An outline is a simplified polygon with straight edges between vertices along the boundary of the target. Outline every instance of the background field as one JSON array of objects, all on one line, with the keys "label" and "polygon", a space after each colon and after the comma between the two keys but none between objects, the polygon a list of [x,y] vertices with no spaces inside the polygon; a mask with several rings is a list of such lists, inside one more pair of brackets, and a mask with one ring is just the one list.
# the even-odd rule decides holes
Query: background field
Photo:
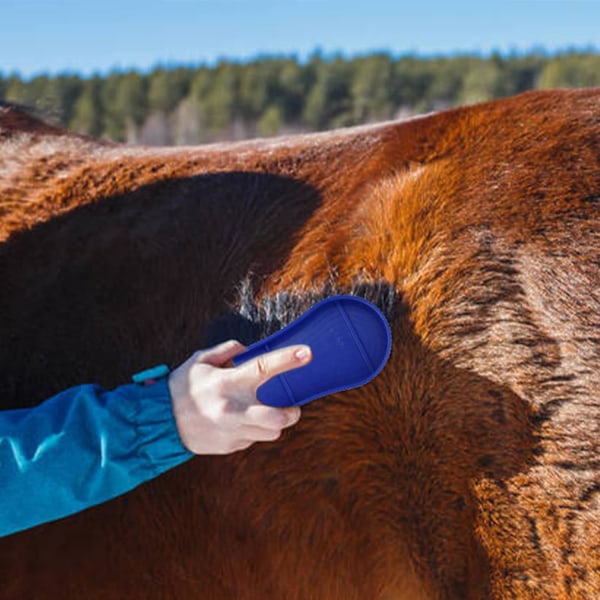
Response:
[{"label": "background field", "polygon": [[539,88],[600,86],[600,0],[423,0],[419,2],[396,0],[185,0],[106,0],[98,4],[71,0],[0,0],[0,100],[26,105],[48,119],[75,131],[132,143],[189,144],[319,130],[412,115]]}]

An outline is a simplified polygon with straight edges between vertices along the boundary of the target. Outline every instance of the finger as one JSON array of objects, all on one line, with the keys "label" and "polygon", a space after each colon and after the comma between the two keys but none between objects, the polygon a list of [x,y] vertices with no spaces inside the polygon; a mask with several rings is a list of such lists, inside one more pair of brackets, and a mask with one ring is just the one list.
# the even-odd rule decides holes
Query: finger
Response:
[{"label": "finger", "polygon": [[234,378],[237,384],[251,386],[254,390],[273,377],[290,370],[304,366],[309,363],[312,358],[312,353],[309,347],[304,345],[291,346],[277,350],[264,354],[241,365],[235,369]]},{"label": "finger", "polygon": [[229,340],[211,348],[199,352],[195,361],[218,367],[222,366],[238,354],[244,351],[247,348],[242,344],[235,340]]},{"label": "finger", "polygon": [[279,430],[296,424],[300,418],[301,412],[299,407],[291,407],[282,409],[267,406],[263,404],[256,404],[248,407],[244,415],[244,424],[261,427],[267,429]]},{"label": "finger", "polygon": [[253,442],[261,442],[274,441],[280,438],[282,431],[281,429],[269,429],[253,426],[247,426],[240,429],[239,434],[246,440]]},{"label": "finger", "polygon": [[241,439],[243,440],[238,440],[232,443],[231,445],[224,448],[218,453],[221,454],[229,454],[243,450],[247,449],[255,443],[255,440],[245,439]]}]

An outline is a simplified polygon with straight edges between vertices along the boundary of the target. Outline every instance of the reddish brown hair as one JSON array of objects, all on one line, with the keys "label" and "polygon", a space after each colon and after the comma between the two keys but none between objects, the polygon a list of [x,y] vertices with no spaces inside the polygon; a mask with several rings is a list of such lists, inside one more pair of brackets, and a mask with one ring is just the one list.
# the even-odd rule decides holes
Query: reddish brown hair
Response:
[{"label": "reddish brown hair", "polygon": [[30,405],[69,385],[95,380],[109,387],[126,381],[131,373],[158,362],[178,363],[198,347],[231,335],[253,338],[297,315],[315,299],[342,290],[364,295],[383,305],[392,323],[394,346],[384,372],[368,386],[306,405],[302,421],[279,441],[227,457],[200,457],[122,498],[74,517],[0,541],[3,598],[204,598],[216,600],[514,599],[600,598],[600,90],[538,92],[407,121],[306,136],[186,149],[159,149],[119,146],[66,134],[10,108],[0,108],[0,390],[4,407]]}]

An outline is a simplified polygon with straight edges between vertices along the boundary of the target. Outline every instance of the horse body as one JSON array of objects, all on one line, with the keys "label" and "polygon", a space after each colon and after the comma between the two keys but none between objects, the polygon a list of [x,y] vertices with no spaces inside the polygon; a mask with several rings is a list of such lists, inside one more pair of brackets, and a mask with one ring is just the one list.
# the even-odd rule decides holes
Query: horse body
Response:
[{"label": "horse body", "polygon": [[594,598],[600,595],[600,421],[597,410],[600,385],[600,91],[540,92],[395,123],[272,140],[179,149],[128,148],[67,134],[11,109],[0,109],[0,329],[0,395],[6,408],[33,404],[66,387],[90,380],[114,387],[140,369],[159,362],[177,364],[198,347],[235,336],[248,343],[293,319],[319,298],[337,292],[361,294],[382,306],[391,322],[394,342],[391,359],[381,375],[367,386],[306,405],[301,422],[279,441],[226,457],[200,457],[108,504],[0,541],[1,598],[59,598],[356,599]]}]

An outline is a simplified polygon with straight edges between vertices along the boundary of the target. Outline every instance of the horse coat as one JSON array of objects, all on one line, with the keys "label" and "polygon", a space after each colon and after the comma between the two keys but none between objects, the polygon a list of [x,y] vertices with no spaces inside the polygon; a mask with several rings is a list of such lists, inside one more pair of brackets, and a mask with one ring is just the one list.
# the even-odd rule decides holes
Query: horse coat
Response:
[{"label": "horse coat", "polygon": [[595,599],[600,590],[600,90],[537,92],[417,118],[325,133],[192,148],[156,148],[125,146],[68,134],[11,107],[0,108],[0,393],[4,408],[32,405],[71,385],[94,381],[109,387],[128,381],[131,373],[160,362],[176,365],[198,348],[235,336],[247,344],[289,322],[320,298],[339,292],[367,296],[385,311],[393,331],[393,353],[384,371],[366,387],[327,397],[304,407],[301,422],[276,441],[225,457],[199,457],[122,497],[81,514],[0,540],[0,598],[13,600],[90,598],[246,600]]}]

